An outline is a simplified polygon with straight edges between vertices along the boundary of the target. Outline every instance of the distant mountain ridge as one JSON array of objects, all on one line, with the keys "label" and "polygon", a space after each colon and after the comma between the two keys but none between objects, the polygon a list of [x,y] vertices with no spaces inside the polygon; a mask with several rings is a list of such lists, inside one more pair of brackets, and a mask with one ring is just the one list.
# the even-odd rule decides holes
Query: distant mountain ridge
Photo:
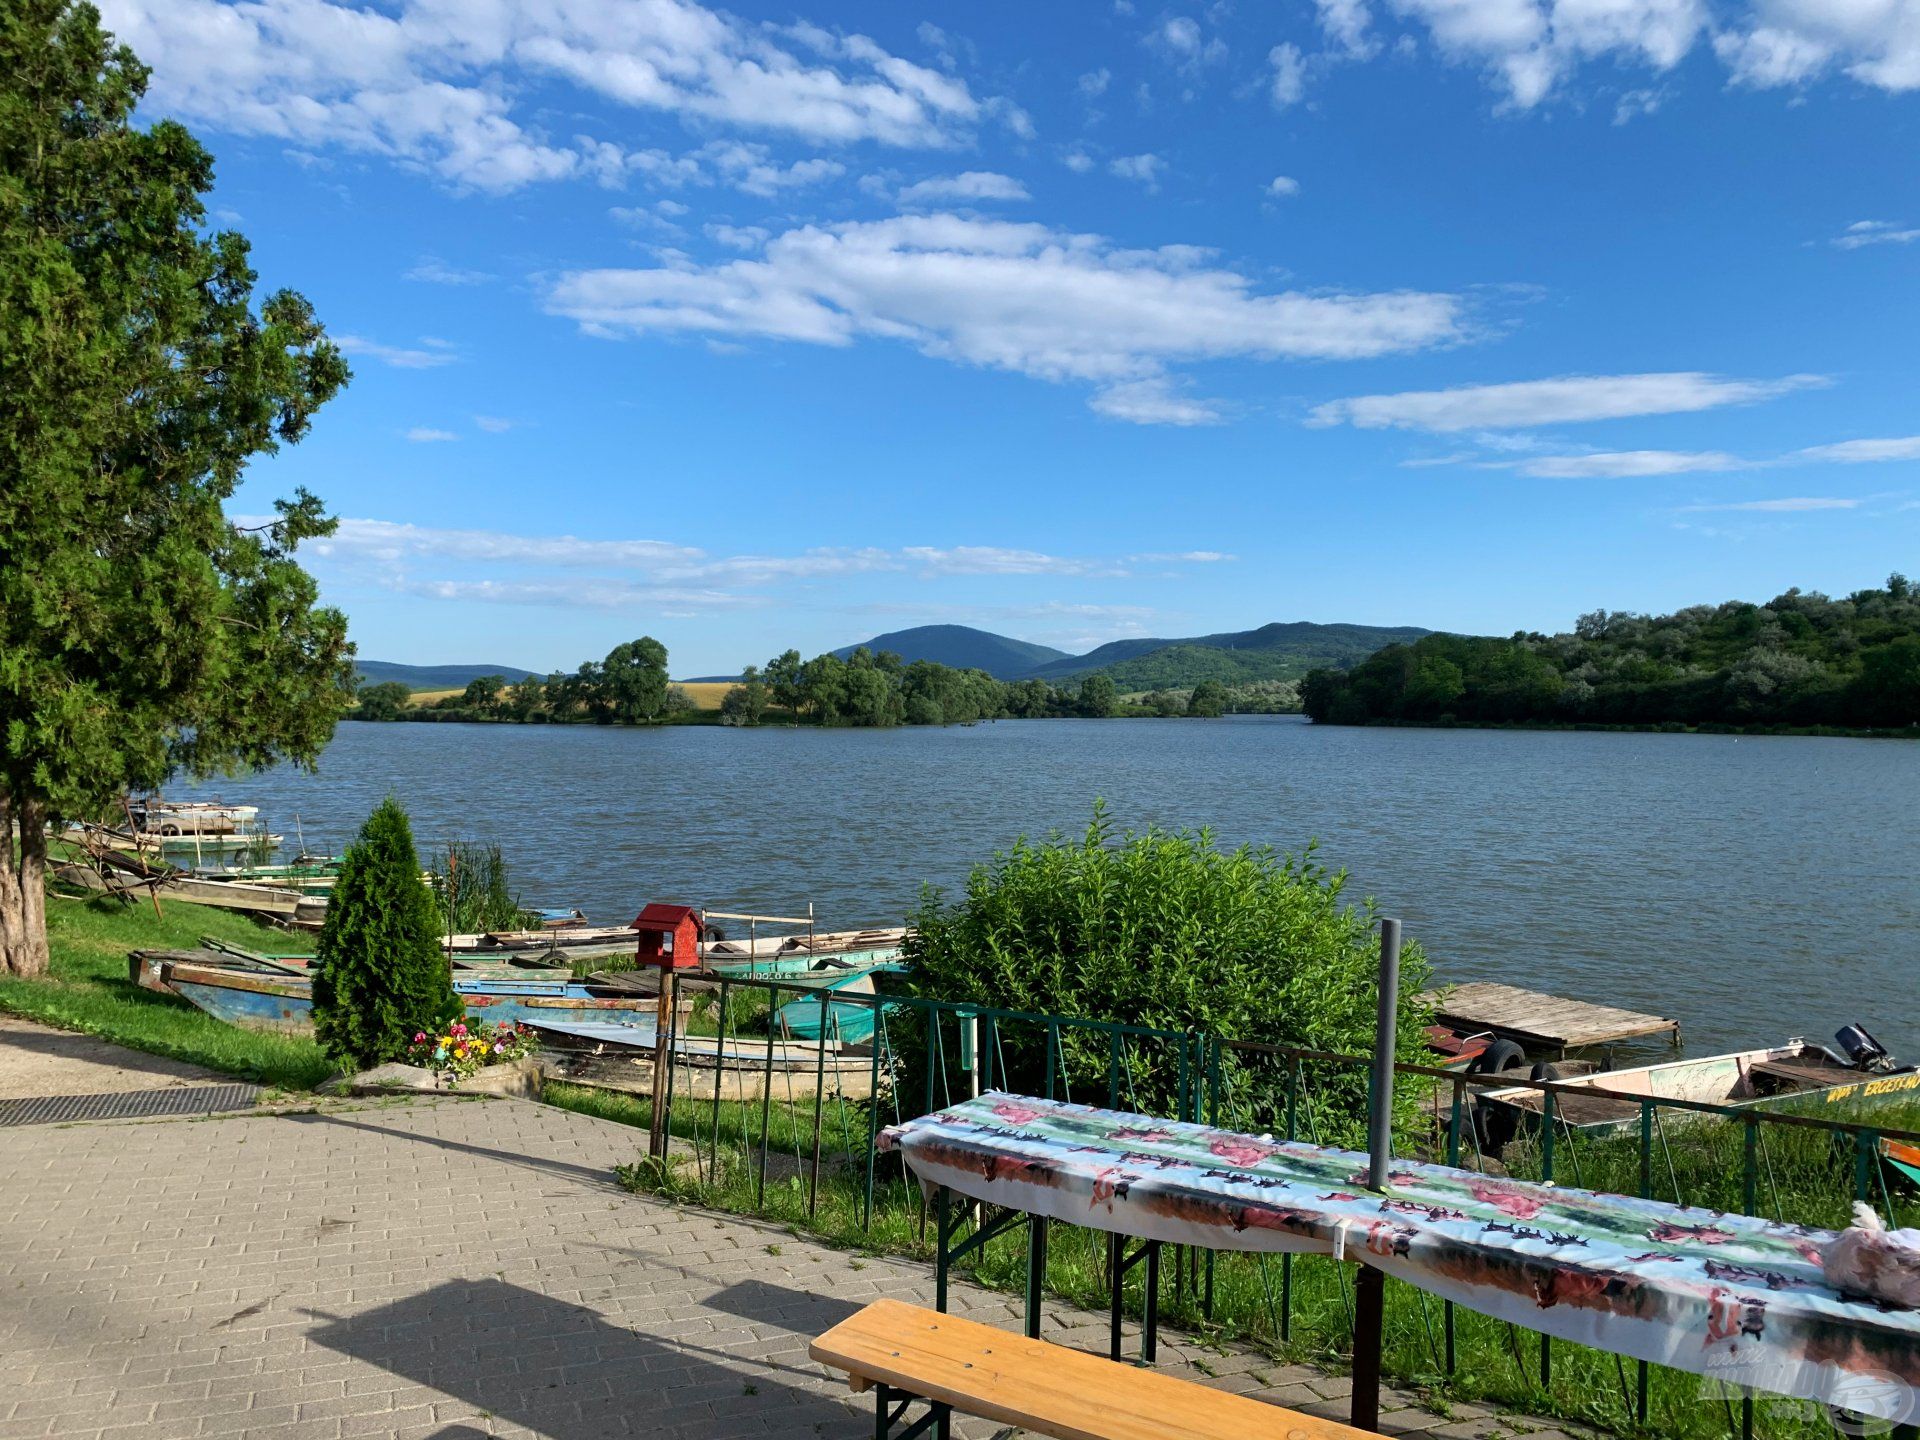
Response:
[{"label": "distant mountain ridge", "polygon": [[[877,636],[863,644],[873,652],[890,651],[909,662],[925,659],[962,668],[979,668],[1001,680],[1038,678],[1054,681],[1077,679],[1098,670],[1110,675],[1120,691],[1189,688],[1208,679],[1230,684],[1296,679],[1316,668],[1342,668],[1356,664],[1388,644],[1413,642],[1433,632],[1421,627],[1383,627],[1342,623],[1274,622],[1252,630],[1183,638],[1143,638],[1114,641],[1078,656],[969,627],[952,625],[923,626]],[[846,646],[832,653],[845,657],[858,646]]]},{"label": "distant mountain ridge", "polygon": [[416,665],[370,660],[356,661],[355,669],[362,682],[368,684],[398,682],[413,690],[438,690],[463,688],[474,679],[496,674],[511,684],[536,673],[516,666],[473,664]]},{"label": "distant mountain ridge", "polygon": [[[1024,678],[1043,666],[1072,658],[1065,651],[960,625],[928,625],[880,635],[862,644],[876,654],[887,650],[907,661],[925,660],[959,669],[979,669],[1000,680]],[[861,646],[849,645],[831,652],[844,659]]]}]

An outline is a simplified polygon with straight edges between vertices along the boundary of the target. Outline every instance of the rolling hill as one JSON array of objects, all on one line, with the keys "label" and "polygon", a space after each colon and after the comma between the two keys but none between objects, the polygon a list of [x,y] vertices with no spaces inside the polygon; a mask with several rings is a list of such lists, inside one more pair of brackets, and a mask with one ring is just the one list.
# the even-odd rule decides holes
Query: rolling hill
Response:
[{"label": "rolling hill", "polygon": [[[1065,652],[1044,645],[1017,640],[970,627],[955,625],[929,625],[881,635],[861,643],[872,652],[891,651],[909,662],[923,659],[956,668],[982,670],[1000,680],[1024,678],[1043,666],[1070,659]],[[832,652],[844,659],[859,646],[849,645]]]},{"label": "rolling hill", "polygon": [[463,688],[471,681],[482,676],[497,675],[512,683],[536,673],[520,667],[505,665],[466,664],[416,665],[370,660],[356,661],[356,671],[362,683],[373,684],[396,681],[413,690],[446,690]]},{"label": "rolling hill", "polygon": [[1027,674],[1055,681],[1074,679],[1099,669],[1109,674],[1122,692],[1163,688],[1186,688],[1208,679],[1231,685],[1263,680],[1297,679],[1313,668],[1341,668],[1355,664],[1390,643],[1410,643],[1431,632],[1419,627],[1381,627],[1338,623],[1276,622],[1251,630],[1177,639],[1147,638],[1113,641],[1079,657],[1066,657],[1035,668]]}]

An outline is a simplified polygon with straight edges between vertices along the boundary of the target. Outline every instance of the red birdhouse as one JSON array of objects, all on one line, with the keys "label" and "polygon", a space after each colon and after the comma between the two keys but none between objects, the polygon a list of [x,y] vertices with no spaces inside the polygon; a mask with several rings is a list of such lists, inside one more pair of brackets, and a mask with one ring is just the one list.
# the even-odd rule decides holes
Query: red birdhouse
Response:
[{"label": "red birdhouse", "polygon": [[639,932],[636,960],[641,965],[651,964],[678,970],[696,968],[700,962],[699,947],[701,927],[698,914],[691,906],[651,903],[644,907],[630,927]]}]

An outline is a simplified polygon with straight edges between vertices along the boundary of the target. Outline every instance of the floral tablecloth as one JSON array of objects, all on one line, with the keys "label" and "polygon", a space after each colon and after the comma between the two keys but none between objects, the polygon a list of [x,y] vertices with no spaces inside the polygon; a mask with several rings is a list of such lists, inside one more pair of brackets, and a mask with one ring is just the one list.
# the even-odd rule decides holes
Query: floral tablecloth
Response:
[{"label": "floral tablecloth", "polygon": [[1823,1281],[1819,1254],[1830,1233],[1661,1202],[1510,1180],[1439,1165],[1396,1162],[1386,1194],[1367,1192],[1365,1155],[1031,1097],[992,1093],[881,1132],[880,1148],[899,1151],[921,1181],[975,1199],[1087,1227],[1210,1249],[1340,1254],[1474,1310],[1570,1341],[1712,1377],[1729,1385],[1823,1401],[1904,1424],[1920,1415],[1920,1314],[1841,1295]]}]

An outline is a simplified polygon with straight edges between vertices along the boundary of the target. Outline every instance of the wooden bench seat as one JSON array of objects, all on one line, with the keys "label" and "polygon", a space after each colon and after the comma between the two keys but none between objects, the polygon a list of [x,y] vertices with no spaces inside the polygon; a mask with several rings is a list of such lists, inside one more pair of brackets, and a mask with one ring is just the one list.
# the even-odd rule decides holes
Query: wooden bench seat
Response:
[{"label": "wooden bench seat", "polygon": [[809,1353],[815,1361],[846,1372],[853,1390],[878,1389],[879,1436],[890,1429],[889,1398],[917,1397],[935,1408],[906,1433],[945,1432],[945,1408],[1065,1440],[1372,1440],[1350,1427],[898,1301],[884,1299],[872,1303],[814,1340]]}]

